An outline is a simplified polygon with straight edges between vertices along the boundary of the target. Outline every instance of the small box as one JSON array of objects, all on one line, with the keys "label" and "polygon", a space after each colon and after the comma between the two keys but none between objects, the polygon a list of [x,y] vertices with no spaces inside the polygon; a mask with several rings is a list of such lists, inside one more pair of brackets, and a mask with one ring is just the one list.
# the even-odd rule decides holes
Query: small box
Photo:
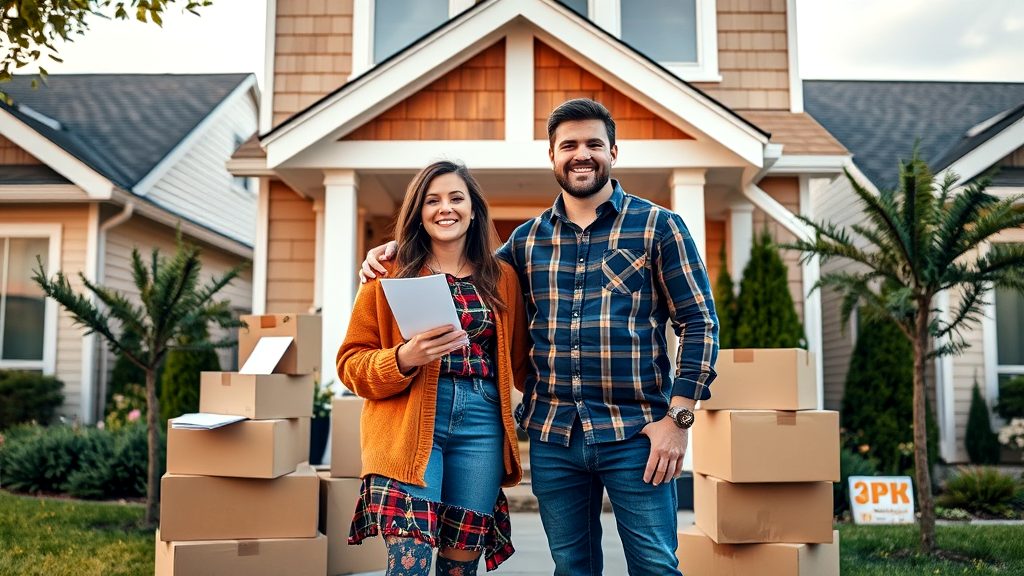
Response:
[{"label": "small box", "polygon": [[256,420],[287,418],[311,418],[315,381],[315,375],[297,375],[275,374],[261,375],[230,372],[201,372],[199,412],[243,416]]},{"label": "small box", "polygon": [[160,522],[161,538],[165,541],[177,541],[276,538],[315,538],[318,533],[319,480],[313,468],[303,464],[292,473],[275,479],[230,478],[207,476],[165,474],[161,480]]},{"label": "small box", "polygon": [[693,471],[735,483],[760,482],[803,482],[826,481],[835,482],[839,480],[839,419],[836,411],[787,411],[697,410],[693,433]]},{"label": "small box", "polygon": [[814,354],[802,349],[730,349],[720,351],[715,366],[717,376],[711,387],[711,398],[700,402],[702,410],[740,409],[795,410],[812,410],[818,408],[818,393],[816,364]]},{"label": "small box", "polygon": [[833,488],[831,482],[740,484],[735,484],[698,473],[694,475],[695,522],[701,531],[717,543],[831,543],[833,535]]},{"label": "small box", "polygon": [[167,473],[184,474],[252,478],[275,478],[294,471],[297,465],[309,459],[310,421],[307,417],[290,419],[258,420],[245,420],[210,430],[175,429],[171,424],[173,420],[168,421],[167,442]]},{"label": "small box", "polygon": [[387,550],[381,536],[368,538],[358,545],[348,545],[348,538],[351,524],[363,481],[358,478],[332,478],[325,472],[320,472],[320,531],[328,536],[327,575],[332,576],[357,573],[387,570]]},{"label": "small box", "polygon": [[840,576],[838,531],[833,531],[832,544],[806,544],[784,543],[756,544],[717,544],[694,525],[679,532],[677,554],[680,571],[688,576]]},{"label": "small box", "polygon": [[280,539],[219,540],[172,542],[162,542],[159,529],[156,534],[155,576],[222,576],[232,574],[244,574],[248,576],[324,576],[327,564],[327,539],[322,533],[313,538]]},{"label": "small box", "polygon": [[306,314],[271,314],[269,315],[245,315],[240,318],[246,324],[239,329],[239,366],[243,366],[255,347],[259,339],[265,336],[289,336],[294,339],[272,372],[276,374],[291,374],[295,375],[310,374],[320,371],[322,331],[321,316]]},{"label": "small box", "polygon": [[361,446],[360,427],[363,399],[356,396],[342,396],[334,398],[332,403],[331,432],[331,477],[357,478],[361,476]]}]

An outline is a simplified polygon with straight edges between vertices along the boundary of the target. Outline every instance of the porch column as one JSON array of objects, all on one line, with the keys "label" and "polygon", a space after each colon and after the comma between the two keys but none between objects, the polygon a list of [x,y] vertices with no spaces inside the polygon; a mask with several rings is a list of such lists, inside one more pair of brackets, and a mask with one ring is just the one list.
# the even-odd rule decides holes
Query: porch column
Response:
[{"label": "porch column", "polygon": [[[802,270],[802,284],[804,299],[804,330],[808,348],[815,356],[817,380],[818,410],[824,409],[824,380],[822,307],[821,290],[811,290],[821,277],[820,257],[815,256],[805,263]],[[829,186],[831,180],[827,178],[811,178],[800,176],[800,215],[815,220],[811,198],[821,193]]]},{"label": "porch column", "polygon": [[[957,425],[955,413],[954,382],[954,359],[952,355],[935,358],[936,388],[936,401],[935,412],[939,429],[939,454],[946,462],[956,462],[958,450],[956,440]],[[937,310],[938,318],[945,323],[950,320],[951,304],[950,291],[944,290],[936,295],[933,303]],[[936,342],[937,347],[950,342],[951,337],[947,335]]]},{"label": "porch column", "polygon": [[358,286],[357,268],[362,259],[357,252],[358,210],[357,204],[358,188],[358,178],[354,170],[337,170],[325,172],[325,185],[322,233],[323,251],[317,254],[317,268],[322,270],[321,278],[322,356],[321,381],[338,380],[335,364],[336,354],[345,336]]},{"label": "porch column", "polygon": [[729,256],[730,268],[729,272],[737,289],[742,278],[742,273],[750,259],[753,241],[753,205],[748,202],[735,202],[730,207],[730,251]]},{"label": "porch column", "polygon": [[[669,180],[671,203],[671,210],[681,216],[696,246],[699,255],[705,263],[707,259],[706,245],[705,206],[704,195],[705,169],[674,169]],[[675,366],[675,356],[678,349],[678,338],[669,328],[667,340],[669,355]],[[683,470],[692,471],[692,434],[688,438],[688,444],[683,464]]]}]

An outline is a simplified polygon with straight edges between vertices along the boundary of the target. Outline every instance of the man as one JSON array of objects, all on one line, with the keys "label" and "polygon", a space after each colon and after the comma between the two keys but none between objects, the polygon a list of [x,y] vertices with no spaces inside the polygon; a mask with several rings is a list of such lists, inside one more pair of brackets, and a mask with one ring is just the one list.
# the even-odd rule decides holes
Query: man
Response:
[{"label": "man", "polygon": [[[679,215],[627,193],[609,176],[617,158],[614,121],[602,105],[586,98],[564,102],[548,119],[549,155],[555,177],[562,189],[552,208],[517,228],[498,254],[517,268],[524,291],[534,347],[531,355],[537,371],[535,380],[524,384],[524,403],[519,407],[520,425],[529,433],[532,484],[558,576],[603,573],[600,518],[603,490],[609,492],[630,575],[678,575],[676,555],[676,494],[673,479],[680,474],[695,402],[709,397],[718,347],[717,324],[709,280],[694,243]],[[672,375],[665,334],[668,321],[679,338],[676,368]],[[364,262],[363,273],[372,277],[378,248]]]}]

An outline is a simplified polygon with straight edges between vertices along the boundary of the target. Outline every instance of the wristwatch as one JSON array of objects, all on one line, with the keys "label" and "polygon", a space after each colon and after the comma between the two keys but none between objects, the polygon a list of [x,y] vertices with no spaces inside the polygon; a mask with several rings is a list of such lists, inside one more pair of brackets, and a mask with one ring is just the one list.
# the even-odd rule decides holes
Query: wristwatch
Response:
[{"label": "wristwatch", "polygon": [[669,407],[667,415],[680,429],[689,429],[693,424],[695,419],[694,414],[692,411],[684,407],[679,406]]}]

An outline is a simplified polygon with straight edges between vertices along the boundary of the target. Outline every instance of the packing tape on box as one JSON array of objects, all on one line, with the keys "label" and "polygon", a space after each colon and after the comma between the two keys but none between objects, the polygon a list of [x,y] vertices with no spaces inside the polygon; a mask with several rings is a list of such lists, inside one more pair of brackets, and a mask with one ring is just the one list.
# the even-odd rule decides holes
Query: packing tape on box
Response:
[{"label": "packing tape on box", "polygon": [[223,372],[221,378],[221,385],[224,386],[231,386],[231,374],[227,372]]},{"label": "packing tape on box", "polygon": [[738,363],[750,363],[754,361],[754,349],[737,349],[733,351],[733,362]]},{"label": "packing tape on box", "polygon": [[238,543],[237,554],[239,556],[255,556],[259,555],[259,542],[255,541],[242,541]]},{"label": "packing tape on box", "polygon": [[260,316],[260,328],[273,328],[277,325],[276,321],[276,317],[271,315],[267,315],[263,316]]},{"label": "packing tape on box", "polygon": [[777,425],[784,426],[795,426],[797,416],[795,411],[778,411],[776,414],[776,421]]}]

